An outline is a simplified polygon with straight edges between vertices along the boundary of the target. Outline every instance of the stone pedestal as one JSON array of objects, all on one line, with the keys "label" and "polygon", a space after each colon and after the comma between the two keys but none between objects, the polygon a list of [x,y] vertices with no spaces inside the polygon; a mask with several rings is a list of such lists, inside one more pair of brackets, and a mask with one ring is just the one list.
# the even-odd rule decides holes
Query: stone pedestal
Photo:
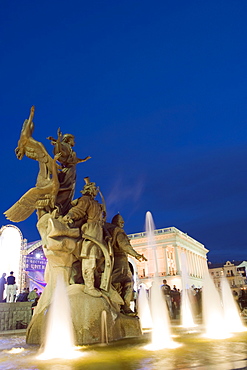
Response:
[{"label": "stone pedestal", "polygon": [[[97,297],[93,297],[84,293],[82,285],[75,284],[68,287],[67,290],[70,302],[71,312],[71,316],[75,337],[75,345],[82,345],[98,343],[102,343],[102,312],[106,311],[106,320],[107,336],[109,342],[125,338],[133,337],[137,337],[142,334],[138,317],[131,317],[124,315],[119,312],[119,306],[111,302],[107,296]],[[27,344],[44,344],[45,336],[47,317],[47,313],[49,312],[49,307],[34,315],[27,331]]]},{"label": "stone pedestal", "polygon": [[32,307],[31,309],[32,302],[13,302],[11,303],[0,303],[0,331],[4,331],[20,329],[26,329],[31,319],[32,315]]}]

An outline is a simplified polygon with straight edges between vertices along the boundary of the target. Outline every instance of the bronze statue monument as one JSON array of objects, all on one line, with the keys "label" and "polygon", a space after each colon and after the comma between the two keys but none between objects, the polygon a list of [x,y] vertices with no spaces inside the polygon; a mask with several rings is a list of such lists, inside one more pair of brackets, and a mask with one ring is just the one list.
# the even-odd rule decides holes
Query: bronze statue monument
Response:
[{"label": "bronze statue monument", "polygon": [[59,138],[48,137],[54,147],[54,159],[49,155],[43,144],[37,141],[32,137],[34,129],[34,107],[32,107],[29,118],[24,121],[18,145],[15,151],[17,158],[21,160],[24,155],[39,162],[39,171],[35,187],[30,189],[11,207],[4,214],[9,221],[17,222],[25,220],[36,210],[38,219],[37,227],[41,237],[44,252],[47,259],[45,274],[45,280],[47,284],[42,294],[27,331],[27,343],[42,344],[44,337],[44,329],[46,322],[46,313],[49,308],[58,277],[62,277],[66,285],[70,302],[72,319],[76,341],[78,345],[100,342],[100,326],[101,314],[103,310],[107,312],[108,341],[140,335],[141,331],[138,317],[130,308],[130,302],[133,291],[133,278],[128,265],[128,254],[140,260],[146,260],[144,256],[137,253],[132,247],[123,229],[123,218],[117,214],[110,223],[106,222],[106,211],[104,202],[100,203],[95,198],[100,191],[94,182],[91,182],[89,177],[84,178],[85,184],[81,192],[83,196],[73,200],[76,181],[76,165],[91,158],[89,155],[83,159],[79,159],[73,149],[75,143],[73,134],[62,134],[59,128],[57,132]]}]

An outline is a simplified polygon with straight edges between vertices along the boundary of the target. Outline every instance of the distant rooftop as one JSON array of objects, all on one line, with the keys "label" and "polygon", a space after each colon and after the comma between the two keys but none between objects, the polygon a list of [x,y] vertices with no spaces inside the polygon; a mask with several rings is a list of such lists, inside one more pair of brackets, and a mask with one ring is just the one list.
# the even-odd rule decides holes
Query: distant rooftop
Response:
[{"label": "distant rooftop", "polygon": [[[199,244],[199,245],[204,247],[202,243],[199,242],[193,238],[188,235],[188,234],[181,231],[175,227],[168,227],[170,228],[166,228],[158,229],[154,230],[154,235],[158,235],[162,234],[173,233],[179,234],[189,239],[195,243]],[[128,237],[131,239],[138,238],[142,238],[147,237],[147,232],[142,232],[140,233],[128,234]]]},{"label": "distant rooftop", "polygon": [[208,267],[209,269],[218,268],[225,266],[228,261],[235,266],[237,266],[241,264],[241,263],[245,261],[242,260],[238,261],[232,260],[234,261],[226,260],[224,262],[218,263],[220,262],[216,263],[210,263],[212,262],[208,261]]}]

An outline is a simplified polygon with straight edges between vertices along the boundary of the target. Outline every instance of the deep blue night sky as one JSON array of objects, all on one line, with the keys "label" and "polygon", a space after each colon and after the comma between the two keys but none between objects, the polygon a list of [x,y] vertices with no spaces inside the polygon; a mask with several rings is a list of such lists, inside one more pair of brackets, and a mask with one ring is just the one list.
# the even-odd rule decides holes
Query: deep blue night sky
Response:
[{"label": "deep blue night sky", "polygon": [[[109,221],[118,210],[126,220],[125,229],[127,233],[143,232],[146,211],[152,211],[156,228],[174,226],[204,244],[210,251],[208,257],[211,262],[247,259],[245,231],[247,227],[247,174],[246,170],[247,150],[247,31],[246,23],[247,5],[246,0],[202,1],[179,0],[137,1],[94,0],[90,2],[82,0],[24,1],[1,1],[0,10],[0,71],[1,104],[0,115],[2,131],[1,150],[2,161],[0,226],[10,224],[2,214],[6,210],[35,183],[39,165],[30,159],[17,160],[14,152],[23,122],[28,116],[31,105],[36,106],[34,138],[42,142],[51,154],[53,149],[46,137],[56,136],[57,128],[75,135],[77,156],[82,158],[91,155],[92,159],[77,166],[76,198],[84,184],[83,177],[88,176],[99,185],[106,199]],[[36,228],[36,214],[17,225],[29,242],[40,238]]]}]

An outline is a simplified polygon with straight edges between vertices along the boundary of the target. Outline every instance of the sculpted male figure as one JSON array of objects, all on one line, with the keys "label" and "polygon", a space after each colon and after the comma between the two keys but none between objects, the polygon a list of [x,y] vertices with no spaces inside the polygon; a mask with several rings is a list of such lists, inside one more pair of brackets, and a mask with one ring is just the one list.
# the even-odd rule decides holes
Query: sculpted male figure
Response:
[{"label": "sculpted male figure", "polygon": [[101,292],[95,288],[95,280],[94,275],[97,264],[97,260],[99,260],[103,257],[102,251],[99,245],[103,243],[103,231],[102,227],[103,221],[103,207],[95,198],[98,192],[95,183],[91,182],[90,181],[89,177],[84,178],[86,184],[81,192],[84,195],[77,200],[77,204],[73,206],[63,218],[63,220],[69,223],[73,223],[73,221],[81,221],[82,223],[81,230],[83,239],[82,242],[81,254],[82,260],[82,273],[85,285],[85,293],[97,297],[101,297]]},{"label": "sculpted male figure", "polygon": [[124,225],[124,221],[121,215],[119,213],[113,217],[111,224],[107,223],[105,226],[107,230],[110,234],[112,238],[112,242],[114,254],[114,263],[111,282],[122,298],[125,304],[121,308],[122,312],[129,315],[133,315],[134,314],[130,307],[130,303],[133,293],[133,279],[131,271],[129,267],[128,258],[128,254],[140,261],[146,261],[146,258],[135,251],[131,245],[127,236],[123,229]]},{"label": "sculpted male figure", "polygon": [[59,207],[60,213],[64,216],[68,211],[70,207],[70,202],[72,201],[74,194],[76,178],[76,164],[84,162],[91,158],[90,155],[83,159],[78,158],[73,148],[75,145],[75,139],[74,135],[70,134],[64,134],[63,136],[59,128],[58,130],[58,139],[54,139],[53,137],[48,137],[54,147],[53,151],[55,155],[59,154],[60,156],[58,160],[61,165],[61,169],[58,174],[59,184],[60,182],[60,188],[57,195],[56,203]]}]

